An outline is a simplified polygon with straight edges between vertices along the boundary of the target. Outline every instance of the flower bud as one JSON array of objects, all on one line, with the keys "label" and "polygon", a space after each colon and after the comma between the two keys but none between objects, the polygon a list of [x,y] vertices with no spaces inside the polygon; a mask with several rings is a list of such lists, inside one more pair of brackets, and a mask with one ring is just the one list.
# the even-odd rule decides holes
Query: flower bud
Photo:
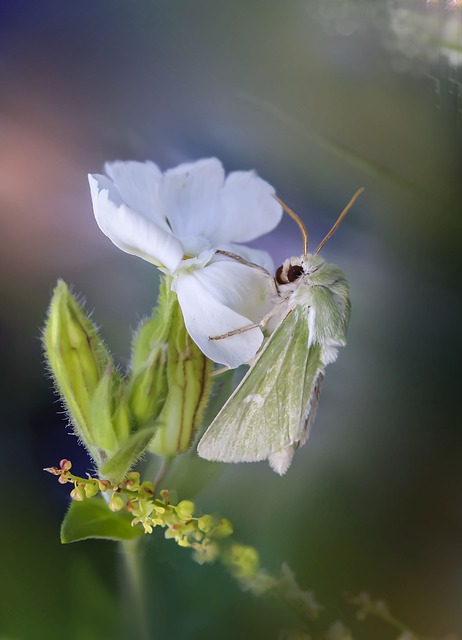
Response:
[{"label": "flower bud", "polygon": [[222,539],[228,537],[233,534],[233,527],[231,522],[227,518],[222,518],[215,528],[213,530],[212,535],[213,533],[213,538],[218,539]]},{"label": "flower bud", "polygon": [[[186,330],[180,307],[175,296],[174,304],[170,304],[170,318],[168,340],[168,357],[167,368],[168,394],[162,410],[156,422],[160,425],[149,447],[149,451],[170,458],[188,450],[200,425],[205,407],[207,403],[211,387],[211,374],[213,366],[213,362],[206,357],[192,340]],[[170,296],[176,295],[170,292]]]},{"label": "flower bud", "polygon": [[140,490],[140,492],[149,497],[153,497],[155,489],[154,484],[150,481],[145,480],[142,484]]},{"label": "flower bud", "polygon": [[143,367],[136,373],[132,373],[129,386],[129,393],[128,398],[129,406],[137,427],[141,428],[153,422],[158,416],[164,405],[168,390],[167,375],[168,345],[164,343],[155,343],[152,347],[151,351],[145,362]]},{"label": "flower bud", "polygon": [[187,500],[182,500],[175,508],[177,514],[180,519],[186,521],[191,520],[195,507],[194,502]]},{"label": "flower bud", "polygon": [[198,526],[199,530],[205,533],[207,533],[211,531],[217,524],[216,520],[213,516],[209,515],[203,515],[198,518]]},{"label": "flower bud", "polygon": [[124,485],[128,490],[133,491],[138,491],[140,487],[140,476],[139,472],[133,471],[127,474],[124,481]]},{"label": "flower bud", "polygon": [[132,351],[130,367],[131,371],[136,374],[144,368],[151,355],[154,348],[159,345],[166,344],[168,339],[172,314],[177,302],[176,294],[171,291],[169,282],[165,279],[161,281],[157,304],[153,317],[142,323],[134,337],[132,345]]},{"label": "flower bud", "polygon": [[77,485],[70,493],[70,496],[72,500],[77,501],[82,501],[84,500],[86,496],[85,489],[81,486]]},{"label": "flower bud", "polygon": [[130,435],[130,414],[125,394],[124,384],[120,373],[115,371],[111,361],[107,366],[92,397],[90,409],[90,422],[92,426],[95,442],[97,446],[110,456],[122,445],[126,442]]},{"label": "flower bud", "polygon": [[97,483],[96,479],[94,482],[89,482],[84,485],[84,489],[86,498],[90,498],[95,496],[99,491],[98,481]]},{"label": "flower bud", "polygon": [[102,479],[98,479],[98,486],[100,491],[103,492],[104,492],[109,489],[110,485],[111,486],[109,481],[106,479],[100,480]]},{"label": "flower bud", "polygon": [[165,402],[168,389],[167,372],[168,350],[168,341],[172,316],[176,303],[176,296],[169,288],[165,279],[161,284],[156,308],[153,317],[144,322],[138,330],[133,340],[128,389],[128,400],[130,409],[135,419],[136,427],[141,428],[153,422],[158,416]]},{"label": "flower bud", "polygon": [[226,563],[229,567],[233,575],[237,578],[249,578],[256,575],[259,568],[259,559],[258,552],[253,547],[236,544],[232,544],[230,547]]},{"label": "flower bud", "polygon": [[116,493],[114,493],[111,498],[108,504],[110,510],[114,512],[120,511],[125,505],[125,503],[122,497]]},{"label": "flower bud", "polygon": [[108,363],[104,372],[97,385],[91,398],[89,415],[94,441],[97,446],[109,454],[117,450],[118,446],[118,440],[117,435],[113,426],[113,393],[116,382],[112,363]]},{"label": "flower bud", "polygon": [[131,430],[131,424],[132,418],[130,412],[126,395],[126,391],[124,383],[118,373],[115,378],[116,384],[114,384],[113,395],[114,409],[112,417],[112,424],[119,443],[122,443],[129,438]]},{"label": "flower bud", "polygon": [[72,467],[72,462],[66,459],[62,459],[59,464],[60,467],[63,472],[69,472]]},{"label": "flower bud", "polygon": [[99,461],[101,456],[97,449],[97,439],[90,418],[90,410],[92,398],[111,359],[95,328],[84,311],[63,281],[59,281],[53,294],[43,335],[43,343],[47,360],[55,381],[56,387],[66,406],[75,431],[95,459]]}]

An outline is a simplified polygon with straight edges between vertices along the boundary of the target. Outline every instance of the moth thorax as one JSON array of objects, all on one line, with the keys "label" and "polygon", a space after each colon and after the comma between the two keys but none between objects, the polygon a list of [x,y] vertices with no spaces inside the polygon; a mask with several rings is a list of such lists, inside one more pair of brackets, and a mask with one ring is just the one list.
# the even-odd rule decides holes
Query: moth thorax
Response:
[{"label": "moth thorax", "polygon": [[305,272],[299,257],[293,257],[285,260],[281,266],[277,270],[275,275],[276,281],[280,285],[293,283],[297,281]]}]

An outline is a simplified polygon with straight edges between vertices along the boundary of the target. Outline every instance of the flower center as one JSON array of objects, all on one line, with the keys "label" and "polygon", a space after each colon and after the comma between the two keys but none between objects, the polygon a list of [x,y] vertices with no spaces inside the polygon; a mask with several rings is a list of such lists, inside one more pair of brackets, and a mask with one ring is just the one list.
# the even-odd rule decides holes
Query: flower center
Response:
[{"label": "flower center", "polygon": [[189,259],[199,255],[203,252],[212,248],[212,245],[209,239],[201,235],[197,235],[189,234],[190,235],[178,236],[183,246],[184,250],[184,259],[188,260]]},{"label": "flower center", "polygon": [[177,275],[179,273],[192,272],[201,269],[207,265],[212,259],[216,250],[208,248],[200,252],[199,255],[191,255],[186,252],[176,270]]}]

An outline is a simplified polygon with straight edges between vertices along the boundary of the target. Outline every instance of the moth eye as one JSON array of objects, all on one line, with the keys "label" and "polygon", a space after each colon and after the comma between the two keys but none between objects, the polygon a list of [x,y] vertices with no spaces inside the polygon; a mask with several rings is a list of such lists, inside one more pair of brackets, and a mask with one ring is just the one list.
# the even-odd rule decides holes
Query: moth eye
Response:
[{"label": "moth eye", "polygon": [[277,270],[275,274],[275,278],[278,284],[286,284],[286,281],[282,278],[283,266],[282,264]]},{"label": "moth eye", "polygon": [[293,265],[289,267],[287,274],[287,278],[290,283],[295,282],[299,277],[303,275],[304,271],[302,266],[300,265]]}]

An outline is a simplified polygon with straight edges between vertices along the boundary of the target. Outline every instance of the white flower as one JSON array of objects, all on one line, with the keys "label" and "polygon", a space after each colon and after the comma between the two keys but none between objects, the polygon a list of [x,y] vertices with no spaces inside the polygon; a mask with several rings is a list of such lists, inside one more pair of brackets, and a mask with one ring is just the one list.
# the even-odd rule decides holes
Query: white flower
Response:
[{"label": "white flower", "polygon": [[270,231],[279,223],[282,213],[281,206],[272,198],[273,188],[253,172],[233,172],[226,177],[218,159],[212,158],[180,165],[163,173],[153,162],[116,162],[104,166],[109,177],[101,175],[88,175],[95,217],[100,229],[122,250],[147,260],[172,277],[172,288],[177,294],[188,332],[204,353],[213,360],[232,368],[250,360],[260,347],[264,335],[258,327],[221,340],[209,340],[214,337],[259,321],[271,304],[271,288],[269,280],[261,271],[216,253],[217,249],[228,250],[271,271],[274,267],[267,253],[235,243],[247,242]]}]

